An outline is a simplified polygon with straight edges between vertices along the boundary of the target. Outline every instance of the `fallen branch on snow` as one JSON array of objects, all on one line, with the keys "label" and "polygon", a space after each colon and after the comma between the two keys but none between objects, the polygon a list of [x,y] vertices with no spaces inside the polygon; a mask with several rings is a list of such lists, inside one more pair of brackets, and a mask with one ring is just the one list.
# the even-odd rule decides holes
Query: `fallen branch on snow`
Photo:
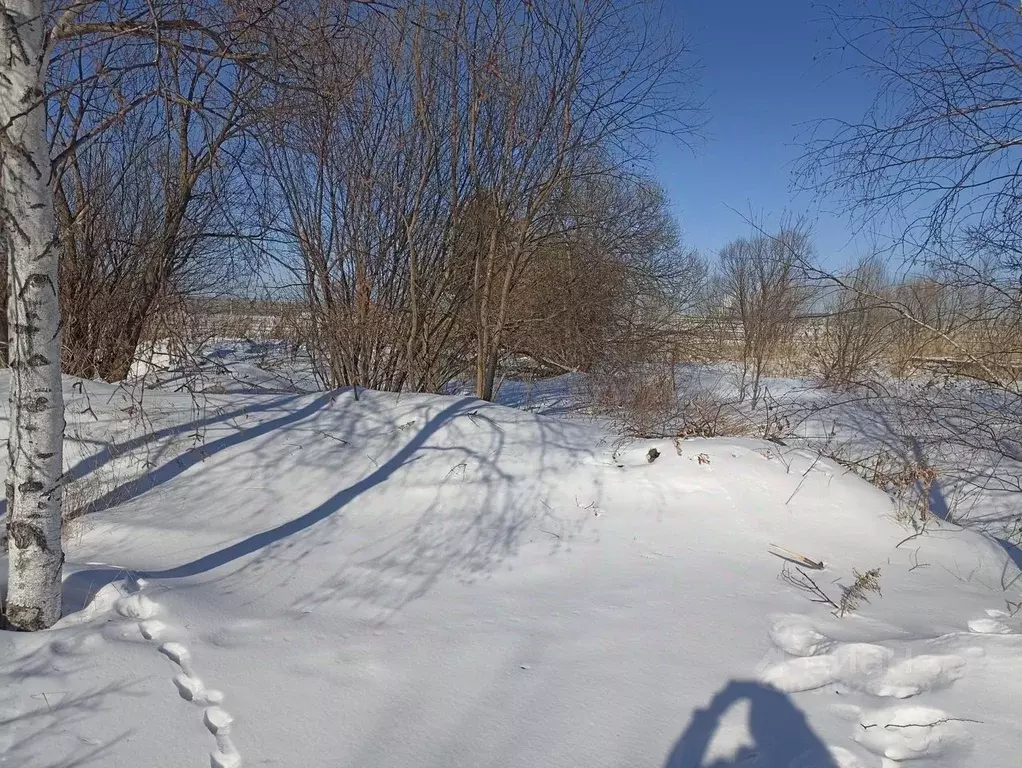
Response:
[{"label": "fallen branch on snow", "polygon": [[824,564],[822,560],[817,562],[804,555],[787,549],[775,544],[769,544],[772,549],[771,554],[789,560],[793,561],[801,565],[814,570],[824,570]]}]

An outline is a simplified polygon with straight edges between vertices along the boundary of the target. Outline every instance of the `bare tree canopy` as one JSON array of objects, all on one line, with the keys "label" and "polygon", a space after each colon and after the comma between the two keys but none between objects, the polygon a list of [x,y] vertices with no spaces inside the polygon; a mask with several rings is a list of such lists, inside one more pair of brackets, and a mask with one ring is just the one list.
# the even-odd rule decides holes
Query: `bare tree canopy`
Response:
[{"label": "bare tree canopy", "polygon": [[877,97],[872,107],[859,122],[824,120],[815,125],[800,178],[803,184],[831,194],[860,216],[861,223],[904,223],[910,246],[922,247],[924,253],[937,254],[965,246],[996,249],[1007,266],[1017,267],[1022,240],[1022,179],[1015,154],[1022,134],[1022,21],[1017,3],[1000,0],[874,0],[861,4],[834,3],[824,9],[839,50],[876,87]]},{"label": "bare tree canopy", "polygon": [[[602,255],[578,250],[585,238],[607,237],[612,210],[582,210],[598,196],[634,177],[655,136],[690,137],[700,123],[684,45],[658,26],[661,2],[533,2],[451,0],[408,4],[392,14],[360,19],[344,40],[311,39],[308,46],[327,66],[308,73],[309,81],[274,90],[267,107],[271,117],[259,142],[265,182],[267,228],[277,239],[269,257],[288,273],[310,308],[310,349],[323,382],[389,389],[438,389],[474,357],[476,393],[485,400],[493,397],[500,358],[513,347],[525,351],[524,334],[558,312],[555,307],[525,309],[518,297],[523,286],[535,286],[540,273],[552,279],[569,251],[592,266]],[[619,237],[630,237],[635,263],[663,247],[647,237],[646,254],[638,255],[642,236],[623,208]],[[662,202],[649,209],[651,231],[662,224]]]}]

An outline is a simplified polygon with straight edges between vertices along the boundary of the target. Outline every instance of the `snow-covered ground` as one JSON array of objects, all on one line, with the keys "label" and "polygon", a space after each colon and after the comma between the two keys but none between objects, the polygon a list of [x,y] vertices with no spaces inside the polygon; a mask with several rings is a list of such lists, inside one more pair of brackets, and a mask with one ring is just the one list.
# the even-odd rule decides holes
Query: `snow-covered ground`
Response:
[{"label": "snow-covered ground", "polygon": [[[66,616],[53,630],[30,635],[0,633],[0,766],[392,766],[396,768],[580,766],[842,768],[897,765],[1014,767],[1022,750],[1022,611],[1022,579],[1010,553],[991,533],[934,520],[914,539],[887,495],[806,447],[749,439],[622,441],[597,422],[577,417],[568,380],[504,387],[503,398],[518,408],[486,404],[468,397],[306,392],[310,379],[261,368],[257,349],[247,360],[225,351],[200,397],[166,382],[141,394],[105,385],[69,383],[69,480],[89,509],[67,543]],[[806,572],[836,602],[858,572],[880,567],[880,592],[843,619],[780,576],[800,574],[778,546],[824,564]]]}]

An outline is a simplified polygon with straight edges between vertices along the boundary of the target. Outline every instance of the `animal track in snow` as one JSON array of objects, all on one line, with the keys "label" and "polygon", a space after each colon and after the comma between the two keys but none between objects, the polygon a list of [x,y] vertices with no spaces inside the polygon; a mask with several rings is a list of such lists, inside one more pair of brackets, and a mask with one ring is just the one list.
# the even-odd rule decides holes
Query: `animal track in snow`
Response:
[{"label": "animal track in snow", "polygon": [[187,649],[179,643],[173,642],[168,642],[163,644],[159,647],[159,651],[184,669],[190,658],[190,655]]},{"label": "animal track in snow", "polygon": [[828,749],[836,768],[864,768],[863,764],[854,753],[847,749],[837,746],[829,746]]},{"label": "animal track in snow", "polygon": [[872,678],[883,672],[893,659],[894,652],[881,646],[864,643],[851,643],[838,646],[832,653],[797,658],[777,664],[767,669],[761,676],[764,681],[785,692],[792,692],[816,689],[837,682],[852,682],[865,678]]},{"label": "animal track in snow", "polygon": [[761,679],[782,691],[791,692],[811,690],[837,683],[881,697],[907,698],[929,690],[946,686],[960,678],[966,660],[956,655],[919,655],[897,661],[893,650],[881,646],[864,643],[850,643],[838,646],[831,652],[823,655],[795,658],[775,665],[762,672]]},{"label": "animal track in snow", "polygon": [[70,656],[81,655],[93,652],[97,645],[103,643],[102,636],[98,633],[80,633],[57,639],[49,646],[53,653],[63,656]]},{"label": "animal track in snow", "polygon": [[190,674],[182,672],[173,678],[174,684],[182,698],[187,701],[203,706],[222,703],[224,697],[221,691],[213,689],[207,689],[198,678]]},{"label": "animal track in snow", "polygon": [[211,768],[240,768],[241,756],[229,738],[230,726],[233,721],[231,715],[220,707],[224,697],[220,691],[206,688],[192,669],[190,650],[184,645],[174,641],[161,642],[168,629],[166,624],[155,617],[160,611],[160,606],[140,591],[146,584],[141,580],[127,585],[130,592],[115,601],[113,605],[116,612],[123,617],[137,620],[138,633],[146,640],[158,644],[158,651],[165,656],[180,670],[173,678],[173,682],[181,698],[204,708],[203,723],[216,741],[216,750],[210,754]]},{"label": "animal track in snow", "polygon": [[167,629],[166,625],[162,622],[156,619],[150,619],[139,623],[139,630],[144,639],[153,641],[158,639]]},{"label": "animal track in snow", "polygon": [[229,726],[233,721],[233,717],[229,713],[218,707],[208,707],[204,713],[204,723],[209,731],[215,735],[219,733],[225,733],[229,731]]},{"label": "animal track in snow", "polygon": [[200,705],[219,704],[223,699],[223,694],[219,691],[212,689],[207,689],[196,675],[192,667],[190,654],[187,648],[180,643],[169,642],[161,645],[158,650],[166,656],[180,668],[181,672],[174,677],[173,681],[181,697],[187,701]]},{"label": "animal track in snow", "polygon": [[961,677],[965,664],[965,659],[956,655],[921,655],[908,658],[887,669],[878,679],[871,681],[866,690],[875,695],[884,697],[907,698],[932,689],[945,687]]},{"label": "animal track in snow", "polygon": [[197,702],[204,692],[204,689],[200,681],[189,675],[182,673],[174,676],[173,681],[181,697],[185,700],[191,702]]},{"label": "animal track in snow", "polygon": [[[813,630],[806,620],[793,616],[775,623],[771,629],[771,637],[779,648],[796,657],[767,668],[760,678],[785,692],[804,691],[836,683],[879,697],[908,698],[932,689],[949,685],[961,677],[966,665],[966,656],[976,656],[969,648],[960,655],[921,654],[899,658],[891,648],[869,643],[838,643]],[[902,706],[866,711],[851,703],[831,707],[833,715],[856,724],[854,739],[869,751],[882,758],[884,766],[905,760],[937,756],[970,746],[971,738],[965,726],[970,721],[928,706]],[[847,750],[836,751],[832,748],[832,757],[839,768],[859,768],[862,764]]]}]

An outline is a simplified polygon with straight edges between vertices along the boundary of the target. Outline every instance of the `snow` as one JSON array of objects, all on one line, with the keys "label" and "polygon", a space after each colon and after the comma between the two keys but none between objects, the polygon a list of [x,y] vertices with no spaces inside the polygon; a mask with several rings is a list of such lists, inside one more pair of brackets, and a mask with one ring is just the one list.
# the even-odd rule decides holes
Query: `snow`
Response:
[{"label": "snow", "polygon": [[[0,636],[0,766],[198,766],[652,766],[799,766],[806,767],[1018,765],[1017,703],[1022,693],[1022,616],[1010,612],[1022,589],[1018,568],[992,534],[938,520],[912,541],[887,495],[807,448],[741,438],[625,442],[572,405],[573,376],[503,391],[519,408],[482,403],[470,397],[303,391],[283,369],[269,375],[226,351],[220,376],[237,384],[197,398],[167,383],[144,392],[68,381],[70,479],[88,485],[91,505],[67,551],[64,618],[51,631]],[[857,571],[880,567],[882,592],[842,619],[778,577],[787,562],[777,546],[825,564],[809,575],[836,600]]]}]

